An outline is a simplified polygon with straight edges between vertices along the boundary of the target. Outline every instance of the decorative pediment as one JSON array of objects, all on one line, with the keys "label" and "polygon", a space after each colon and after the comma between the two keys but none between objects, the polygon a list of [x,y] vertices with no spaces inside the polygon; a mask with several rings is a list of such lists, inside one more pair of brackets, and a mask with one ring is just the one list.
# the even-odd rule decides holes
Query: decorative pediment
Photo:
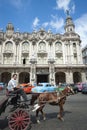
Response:
[{"label": "decorative pediment", "polygon": [[62,52],[62,50],[56,50],[56,54],[61,54]]},{"label": "decorative pediment", "polygon": [[10,50],[5,50],[3,54],[3,55],[8,57],[13,56],[13,52]]},{"label": "decorative pediment", "polygon": [[4,53],[5,53],[8,54],[6,53],[13,54],[12,50],[5,50]]}]

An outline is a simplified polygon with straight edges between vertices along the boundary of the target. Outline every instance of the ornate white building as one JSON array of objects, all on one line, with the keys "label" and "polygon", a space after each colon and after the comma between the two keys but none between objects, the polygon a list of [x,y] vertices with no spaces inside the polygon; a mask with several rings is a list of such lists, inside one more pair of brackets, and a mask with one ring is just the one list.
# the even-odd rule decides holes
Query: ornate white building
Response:
[{"label": "ornate white building", "polygon": [[6,28],[6,32],[0,31],[0,81],[7,83],[11,77],[12,73],[17,73],[18,75],[18,81],[19,83],[28,82],[34,83],[43,82],[48,82],[52,83],[57,84],[60,82],[65,82],[69,83],[78,82],[82,82],[86,81],[85,70],[85,66],[83,63],[82,59],[81,42],[80,37],[75,31],[75,26],[73,22],[71,17],[68,15],[67,16],[64,29],[65,29],[65,33],[63,34],[53,34],[52,32],[48,31],[48,32],[43,29],[38,30],[40,31],[30,33],[24,32],[26,33],[16,32],[14,30],[14,26],[10,23],[8,24]]},{"label": "ornate white building", "polygon": [[84,63],[86,67],[85,75],[86,73],[86,81],[87,79],[87,44],[82,50],[83,61],[83,65]]}]

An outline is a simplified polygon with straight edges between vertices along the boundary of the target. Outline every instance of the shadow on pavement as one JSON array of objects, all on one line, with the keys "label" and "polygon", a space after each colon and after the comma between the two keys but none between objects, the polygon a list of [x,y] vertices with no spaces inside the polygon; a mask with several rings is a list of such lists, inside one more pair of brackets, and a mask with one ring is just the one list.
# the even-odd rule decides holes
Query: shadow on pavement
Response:
[{"label": "shadow on pavement", "polygon": [[[51,120],[55,118],[57,118],[58,113],[56,112],[52,112],[54,113],[47,113],[46,116],[46,120]],[[37,124],[35,116],[31,116],[31,120],[33,124]],[[64,111],[63,116],[65,116],[65,114],[69,114],[73,112],[70,111]],[[43,119],[41,113],[39,116],[40,121],[44,120]]]},{"label": "shadow on pavement", "polygon": [[5,118],[3,117],[4,118],[0,117],[0,130],[3,130],[8,127],[8,121],[6,116]]}]

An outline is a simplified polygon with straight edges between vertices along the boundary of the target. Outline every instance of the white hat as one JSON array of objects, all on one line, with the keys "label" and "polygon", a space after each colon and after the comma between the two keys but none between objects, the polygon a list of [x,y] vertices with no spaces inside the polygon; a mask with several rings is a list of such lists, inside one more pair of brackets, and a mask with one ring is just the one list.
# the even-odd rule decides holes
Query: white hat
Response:
[{"label": "white hat", "polygon": [[37,104],[36,103],[33,107],[33,111],[32,109],[33,112],[37,110],[37,109],[41,107]]}]

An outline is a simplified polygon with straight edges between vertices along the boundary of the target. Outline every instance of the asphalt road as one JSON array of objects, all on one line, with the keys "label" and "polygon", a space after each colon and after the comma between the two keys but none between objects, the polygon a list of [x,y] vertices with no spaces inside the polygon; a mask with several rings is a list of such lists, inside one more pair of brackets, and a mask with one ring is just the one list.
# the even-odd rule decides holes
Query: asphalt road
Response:
[{"label": "asphalt road", "polygon": [[[77,94],[73,95],[72,95],[68,97],[66,102],[64,106],[64,120],[63,122],[57,119],[57,114],[59,111],[59,107],[57,106],[46,105],[44,109],[44,110],[46,114],[47,119],[44,121],[42,120],[41,115],[40,113],[41,123],[39,124],[37,124],[35,118],[35,112],[31,112],[30,114],[31,114],[32,125],[31,130],[87,130],[87,112],[86,114],[87,110],[87,95],[84,95],[80,93]],[[6,115],[9,114],[5,112],[4,115],[5,116],[4,118],[2,113],[2,115],[0,121],[0,130],[9,130],[8,125],[8,121],[6,117]]]}]

